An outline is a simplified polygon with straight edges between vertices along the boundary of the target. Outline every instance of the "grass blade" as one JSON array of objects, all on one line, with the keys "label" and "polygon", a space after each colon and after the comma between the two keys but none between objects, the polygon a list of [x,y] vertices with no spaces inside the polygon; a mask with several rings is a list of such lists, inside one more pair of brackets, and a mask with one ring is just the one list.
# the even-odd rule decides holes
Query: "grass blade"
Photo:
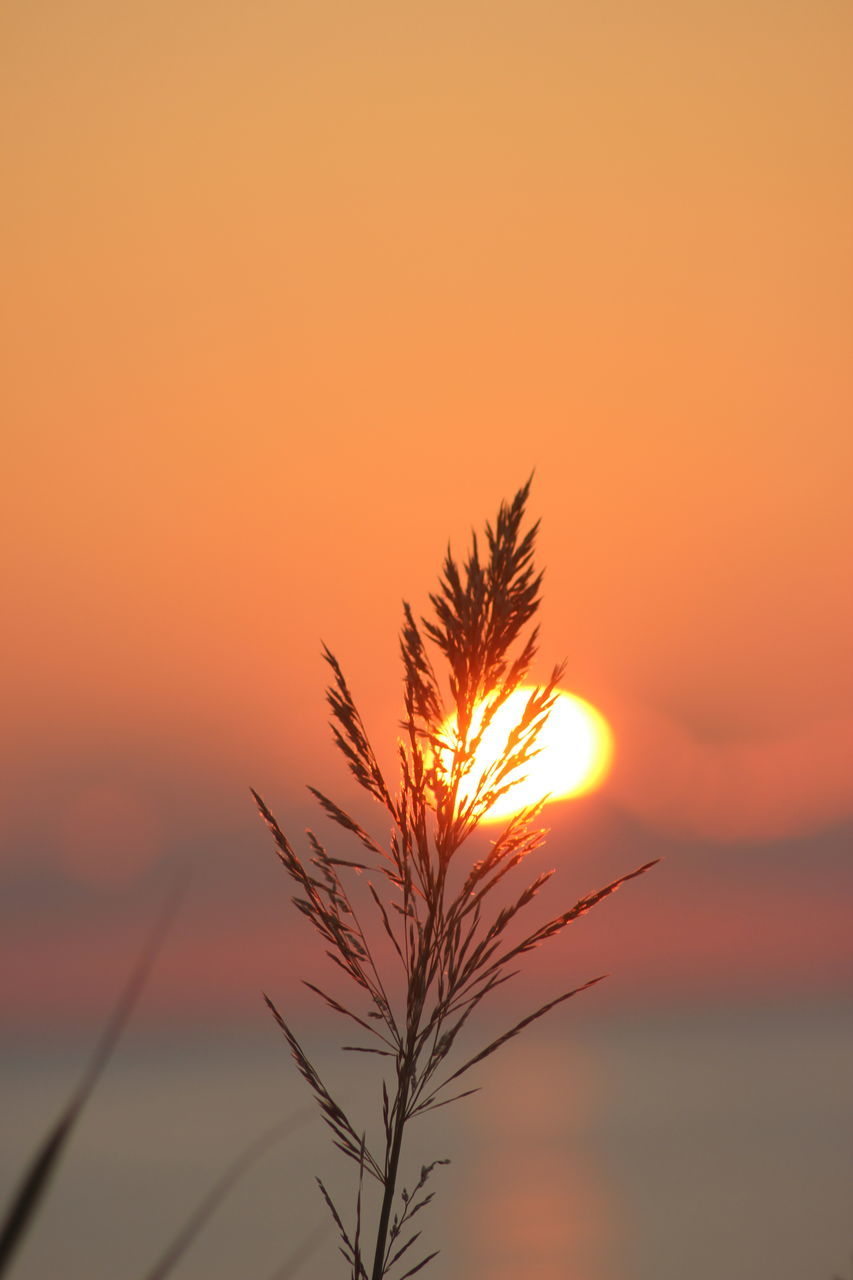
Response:
[{"label": "grass blade", "polygon": [[313,1115],[313,1108],[307,1108],[267,1130],[252,1142],[228,1167],[204,1197],[157,1261],[146,1274],[145,1280],[163,1280],[186,1251],[233,1187],[257,1160],[282,1138],[293,1131]]},{"label": "grass blade", "polygon": [[310,1233],[290,1256],[269,1278],[269,1280],[292,1280],[299,1268],[316,1250],[329,1233],[328,1225],[322,1222]]},{"label": "grass blade", "polygon": [[31,1159],[11,1200],[0,1233],[0,1277],[6,1274],[13,1256],[40,1207],[67,1141],[86,1103],[110,1058],[125,1026],[137,1003],[185,892],[186,880],[183,875],[171,892],[154,925],[111,1015],[84,1075],[61,1114]]}]

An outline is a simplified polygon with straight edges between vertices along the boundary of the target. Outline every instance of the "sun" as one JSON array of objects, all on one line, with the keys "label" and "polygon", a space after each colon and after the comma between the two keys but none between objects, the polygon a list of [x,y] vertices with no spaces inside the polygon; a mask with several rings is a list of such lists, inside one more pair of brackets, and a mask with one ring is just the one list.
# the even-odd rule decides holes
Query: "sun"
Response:
[{"label": "sun", "polygon": [[[519,772],[519,777],[483,816],[483,823],[506,820],[522,809],[545,798],[552,801],[576,797],[597,787],[607,774],[613,756],[613,737],[608,723],[598,710],[586,701],[566,691],[558,690],[556,700],[537,738],[538,751]],[[529,698],[535,690],[533,686],[524,686],[514,691],[495,715],[480,744],[471,770],[460,788],[459,798],[462,802],[472,795],[485,771],[501,757],[511,731],[520,721]],[[475,733],[481,722],[485,705],[484,701],[475,709],[472,727]],[[454,722],[452,718],[445,726],[452,736]]]}]

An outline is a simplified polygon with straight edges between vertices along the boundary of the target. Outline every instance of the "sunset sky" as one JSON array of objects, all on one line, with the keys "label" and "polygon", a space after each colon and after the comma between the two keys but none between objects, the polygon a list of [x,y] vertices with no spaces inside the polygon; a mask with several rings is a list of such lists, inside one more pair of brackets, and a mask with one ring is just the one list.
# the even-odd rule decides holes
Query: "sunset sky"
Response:
[{"label": "sunset sky", "polygon": [[311,818],[305,783],[354,799],[326,728],[321,640],[340,657],[382,759],[392,764],[400,709],[400,600],[423,612],[449,538],[457,550],[531,474],[545,576],[540,678],[565,657],[566,687],[601,708],[614,729],[614,767],[601,791],[549,811],[559,906],[658,852],[666,862],[584,926],[578,965],[604,965],[643,999],[838,990],[853,976],[853,768],[853,382],[850,358],[853,315],[853,8],[839,0],[607,0],[583,5],[553,0],[254,0],[9,1],[0,11],[2,313],[3,731],[0,741],[0,1014],[36,1024],[96,1016],[108,1005],[173,864],[193,862],[195,879],[150,1008],[198,1017],[260,1016],[257,989],[283,983],[293,955],[289,894],[248,796],[254,785],[296,836]]}]

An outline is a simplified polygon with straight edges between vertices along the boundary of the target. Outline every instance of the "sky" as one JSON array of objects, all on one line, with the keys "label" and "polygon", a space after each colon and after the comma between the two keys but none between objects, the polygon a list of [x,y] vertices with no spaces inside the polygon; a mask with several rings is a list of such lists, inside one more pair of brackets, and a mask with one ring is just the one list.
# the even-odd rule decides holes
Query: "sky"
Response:
[{"label": "sky", "polygon": [[0,11],[2,423],[0,571],[4,598],[0,812],[3,1016],[37,1026],[96,1017],[109,1001],[174,865],[192,862],[195,878],[149,1007],[184,1018],[255,1017],[260,985],[288,984],[302,942],[247,788],[256,786],[292,832],[311,822],[305,782],[354,801],[326,729],[321,641],[339,655],[383,759],[392,762],[400,709],[400,600],[424,611],[449,539],[457,550],[530,475],[545,576],[540,677],[565,658],[565,686],[600,707],[614,728],[614,769],[597,795],[551,808],[548,855],[570,900],[651,855],[666,860],[584,929],[578,960],[612,967],[626,999],[777,997],[849,989],[853,722],[851,327],[853,316],[853,84],[848,72],[853,12],[842,0],[604,0],[591,6],[545,0],[198,2],[10,1]]}]

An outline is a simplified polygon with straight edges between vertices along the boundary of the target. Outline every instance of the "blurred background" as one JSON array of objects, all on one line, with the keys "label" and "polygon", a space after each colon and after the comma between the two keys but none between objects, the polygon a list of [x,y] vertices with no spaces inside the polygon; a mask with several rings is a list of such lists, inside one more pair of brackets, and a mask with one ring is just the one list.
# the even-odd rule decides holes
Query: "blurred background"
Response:
[{"label": "blurred background", "polygon": [[[827,1280],[853,1249],[851,837],[853,833],[852,503],[853,87],[849,73],[853,10],[837,0],[554,3],[544,0],[195,2],[9,1],[0,12],[2,305],[3,736],[0,740],[0,1071],[5,1111],[0,1194],[74,1078],[177,866],[193,868],[191,889],[130,1032],[81,1132],[41,1231],[19,1260],[21,1278],[114,1276],[118,1257],[146,1260],[223,1163],[266,1121],[306,1103],[259,993],[269,990],[357,1098],[363,1066],[336,1068],[328,1019],[306,1002],[299,979],[322,972],[247,790],[256,787],[294,838],[313,823],[309,781],[384,829],[357,798],[326,729],[321,639],[337,653],[389,772],[401,709],[397,638],[403,598],[425,611],[448,539],[457,550],[535,470],[530,506],[545,571],[540,677],[565,657],[566,687],[600,707],[615,733],[614,768],[599,792],[548,809],[551,837],[536,866],[559,869],[537,909],[542,917],[653,855],[665,860],[540,955],[492,1016],[495,1026],[600,971],[613,977],[482,1068],[484,1092],[429,1132],[448,1146],[430,1232],[443,1240],[437,1278]],[[181,1272],[210,1279],[269,1274],[323,1211],[302,1170],[334,1168],[318,1121],[310,1119],[234,1202]],[[333,1274],[331,1239],[300,1274]]]}]

